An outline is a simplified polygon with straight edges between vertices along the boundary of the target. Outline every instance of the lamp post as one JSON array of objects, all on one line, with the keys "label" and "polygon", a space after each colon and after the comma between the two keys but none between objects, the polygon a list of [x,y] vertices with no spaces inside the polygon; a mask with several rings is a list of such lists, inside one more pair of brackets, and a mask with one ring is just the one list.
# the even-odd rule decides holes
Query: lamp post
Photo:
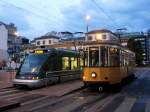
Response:
[{"label": "lamp post", "polygon": [[86,21],[87,26],[86,27],[86,37],[88,37],[88,29],[89,31],[88,27],[88,23],[91,18],[91,16],[90,15],[86,15],[85,19]]}]

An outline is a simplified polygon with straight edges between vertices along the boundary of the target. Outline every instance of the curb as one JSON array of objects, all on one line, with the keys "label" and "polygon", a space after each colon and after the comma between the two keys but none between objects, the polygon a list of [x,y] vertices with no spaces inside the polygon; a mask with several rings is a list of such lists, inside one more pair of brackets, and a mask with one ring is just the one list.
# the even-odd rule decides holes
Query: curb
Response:
[{"label": "curb", "polygon": [[15,108],[20,106],[20,103],[19,102],[15,102],[3,100],[3,102],[1,99],[0,104],[0,111],[5,111],[10,109]]}]

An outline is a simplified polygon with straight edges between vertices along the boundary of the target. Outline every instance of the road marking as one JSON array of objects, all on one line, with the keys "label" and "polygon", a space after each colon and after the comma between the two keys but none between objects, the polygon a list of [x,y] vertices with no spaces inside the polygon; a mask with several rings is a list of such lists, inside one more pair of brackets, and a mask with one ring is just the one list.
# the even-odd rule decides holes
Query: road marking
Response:
[{"label": "road marking", "polygon": [[140,98],[138,99],[137,100],[132,107],[130,112],[145,112],[146,105],[147,99],[149,97],[144,96],[140,96],[142,97],[138,97]]},{"label": "road marking", "polygon": [[125,99],[122,103],[115,111],[116,112],[130,112],[131,109],[133,105],[136,100],[136,98],[127,98],[129,97],[125,98]]}]

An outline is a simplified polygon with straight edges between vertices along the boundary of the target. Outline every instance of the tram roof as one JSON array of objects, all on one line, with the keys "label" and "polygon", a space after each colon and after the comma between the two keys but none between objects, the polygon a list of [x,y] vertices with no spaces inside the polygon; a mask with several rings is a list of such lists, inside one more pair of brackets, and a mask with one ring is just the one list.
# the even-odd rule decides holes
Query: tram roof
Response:
[{"label": "tram roof", "polygon": [[118,43],[110,42],[91,42],[93,43],[89,43],[83,47],[90,47],[103,46],[118,46],[116,47],[120,48],[125,51],[129,53],[136,54],[127,48]]}]

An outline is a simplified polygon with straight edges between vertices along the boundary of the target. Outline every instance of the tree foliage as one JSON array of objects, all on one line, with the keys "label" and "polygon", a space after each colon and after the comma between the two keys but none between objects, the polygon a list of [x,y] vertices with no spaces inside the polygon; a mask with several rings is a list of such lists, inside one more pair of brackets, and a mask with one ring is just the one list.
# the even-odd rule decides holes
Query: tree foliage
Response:
[{"label": "tree foliage", "polygon": [[142,54],[143,54],[143,49],[140,41],[138,39],[137,41],[132,38],[131,37],[128,41],[127,46],[129,49],[135,53],[135,60],[137,65],[140,66],[144,63],[143,62],[144,58]]}]

